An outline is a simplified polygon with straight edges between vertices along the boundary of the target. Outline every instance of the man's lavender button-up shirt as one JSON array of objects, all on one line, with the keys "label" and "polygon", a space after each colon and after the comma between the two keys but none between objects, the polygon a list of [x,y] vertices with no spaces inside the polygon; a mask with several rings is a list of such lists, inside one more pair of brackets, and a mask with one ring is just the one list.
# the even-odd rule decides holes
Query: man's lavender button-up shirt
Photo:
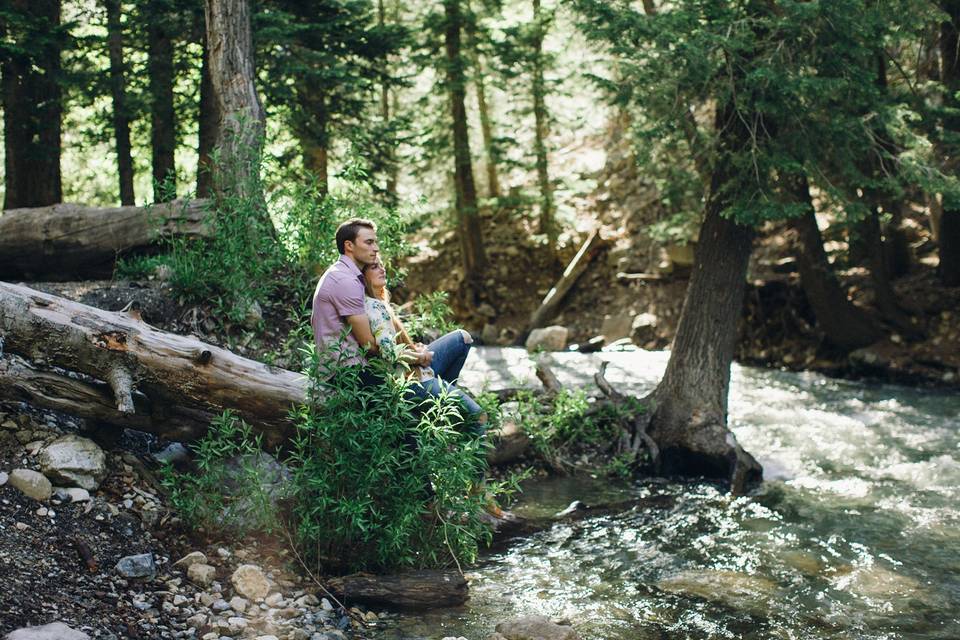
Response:
[{"label": "man's lavender button-up shirt", "polygon": [[341,336],[348,326],[346,316],[365,314],[364,299],[364,277],[352,258],[342,254],[338,261],[329,267],[320,278],[313,299],[311,322],[318,351],[322,354],[328,353],[345,365],[358,364],[366,364],[355,337],[350,333],[342,343]]}]

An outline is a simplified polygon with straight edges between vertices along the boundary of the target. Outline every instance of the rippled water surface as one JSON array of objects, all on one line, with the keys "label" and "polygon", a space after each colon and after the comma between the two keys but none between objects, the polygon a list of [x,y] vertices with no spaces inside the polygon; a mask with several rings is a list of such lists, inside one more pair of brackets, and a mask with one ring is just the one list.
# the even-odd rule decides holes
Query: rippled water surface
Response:
[{"label": "rippled water surface", "polygon": [[[383,634],[392,638],[488,637],[496,622],[520,613],[538,613],[570,619],[584,638],[865,638],[960,638],[960,398],[957,394],[832,380],[823,376],[734,367],[729,416],[737,439],[764,464],[766,483],[756,496],[732,498],[708,486],[649,483],[621,485],[585,478],[547,480],[528,486],[518,510],[557,511],[576,498],[588,503],[626,496],[668,495],[658,505],[552,528],[486,558],[475,570],[468,607],[405,618]],[[608,379],[638,395],[654,387],[669,354],[640,351],[592,355],[556,354],[551,359],[565,384],[587,383],[602,359],[611,361]],[[519,350],[488,350],[470,358],[468,385],[507,386],[514,377],[531,377],[531,367]]]}]

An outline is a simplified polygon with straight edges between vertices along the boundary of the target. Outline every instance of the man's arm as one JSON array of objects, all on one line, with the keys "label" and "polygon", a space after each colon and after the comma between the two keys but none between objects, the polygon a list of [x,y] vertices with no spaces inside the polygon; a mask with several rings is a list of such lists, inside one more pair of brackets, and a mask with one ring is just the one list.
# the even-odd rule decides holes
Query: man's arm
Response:
[{"label": "man's arm", "polygon": [[379,354],[380,349],[372,332],[367,314],[347,315],[346,320],[351,329],[351,332],[358,343],[372,354]]}]

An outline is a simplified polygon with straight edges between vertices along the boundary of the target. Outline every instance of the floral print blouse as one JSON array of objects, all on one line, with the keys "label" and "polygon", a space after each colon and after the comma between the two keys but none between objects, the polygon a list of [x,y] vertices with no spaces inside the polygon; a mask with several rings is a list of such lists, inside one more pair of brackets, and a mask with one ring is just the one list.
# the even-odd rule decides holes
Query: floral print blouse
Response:
[{"label": "floral print blouse", "polygon": [[[386,304],[381,300],[367,296],[365,300],[365,310],[370,322],[371,330],[380,350],[381,357],[389,362],[397,361],[402,352],[401,346],[396,343],[397,330]],[[421,381],[428,380],[436,376],[431,368],[411,365],[410,370]],[[398,368],[405,369],[404,365],[398,363]]]}]

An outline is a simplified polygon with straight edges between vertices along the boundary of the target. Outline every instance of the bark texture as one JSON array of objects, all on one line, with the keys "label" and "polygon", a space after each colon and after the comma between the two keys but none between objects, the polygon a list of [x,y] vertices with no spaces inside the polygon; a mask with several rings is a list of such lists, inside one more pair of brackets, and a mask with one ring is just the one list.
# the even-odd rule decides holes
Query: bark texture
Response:
[{"label": "bark texture", "polygon": [[822,236],[818,227],[806,177],[799,177],[792,181],[790,186],[797,201],[803,204],[806,210],[804,214],[789,222],[797,237],[796,253],[802,286],[816,317],[817,323],[829,343],[845,351],[851,351],[874,343],[883,336],[878,326],[860,309],[853,304],[842,289],[832,269],[823,246]]},{"label": "bark texture", "polygon": [[468,289],[472,289],[486,266],[487,259],[484,247],[471,160],[467,116],[465,106],[465,84],[464,59],[461,49],[461,34],[463,19],[459,0],[444,0],[446,22],[445,26],[446,76],[452,121],[455,168],[455,200],[464,274]]},{"label": "bark texture", "polygon": [[[29,44],[36,50],[23,50],[5,56],[0,73],[0,90],[4,115],[5,191],[4,208],[45,206],[62,201],[60,160],[61,152],[62,93],[60,85],[61,59],[61,43],[54,30],[60,26],[60,0],[12,0],[10,9],[29,18],[36,27],[25,35],[33,41]],[[0,24],[0,36],[5,27]]]},{"label": "bark texture", "polygon": [[123,38],[120,0],[104,0],[107,20],[110,86],[113,108],[113,123],[118,169],[119,192],[121,205],[132,207],[135,203],[134,180],[134,171],[130,138],[130,119],[126,93],[126,68],[123,52]]},{"label": "bark texture", "polygon": [[211,158],[216,142],[220,117],[214,93],[209,60],[209,50],[204,26],[200,24],[203,31],[202,40],[202,54],[198,130],[198,157],[197,196],[201,198],[210,197],[213,193],[213,179]]},{"label": "bark texture", "polygon": [[241,197],[252,196],[261,198],[258,172],[265,124],[265,114],[255,84],[255,74],[249,0],[206,0],[205,6],[207,43],[209,48],[210,73],[219,116],[216,147],[220,154],[220,162],[214,175],[214,183],[218,190],[226,189],[235,190]]},{"label": "bark texture", "polygon": [[658,445],[660,469],[664,474],[707,478],[729,482],[732,491],[739,493],[762,478],[762,469],[754,459],[741,448],[727,426],[727,405],[731,367],[744,298],[746,272],[752,247],[753,229],[721,215],[728,208],[732,185],[737,184],[737,169],[727,158],[728,154],[744,150],[749,142],[749,132],[745,130],[742,119],[730,107],[718,112],[717,130],[721,131],[720,146],[722,152],[712,176],[711,193],[700,232],[696,258],[668,364],[662,380],[648,400],[652,406],[648,434]]},{"label": "bark texture", "polygon": [[158,202],[175,198],[176,181],[175,160],[176,136],[176,121],[174,105],[174,84],[175,78],[173,54],[173,39],[170,9],[167,0],[150,0],[148,7],[149,22],[148,29],[148,68],[151,114],[151,138],[153,177],[155,186],[154,201]]},{"label": "bark texture", "polygon": [[7,210],[0,217],[0,277],[11,279],[42,277],[49,279],[75,279],[79,276],[108,276],[112,273],[117,255],[143,250],[155,245],[161,234],[196,236],[208,234],[203,218],[208,205],[206,201],[174,202],[148,207],[95,208],[65,203],[48,207]]},{"label": "bark texture", "polygon": [[[486,94],[485,72],[476,34],[476,18],[472,17],[467,22],[466,34],[467,38],[467,45],[474,76],[474,84],[476,91],[477,105],[480,121],[485,157],[485,168],[487,181],[488,197],[495,198],[500,197],[500,191],[493,131]],[[472,13],[469,0],[467,4],[468,11]]]},{"label": "bark texture", "polygon": [[[191,337],[162,332],[139,320],[139,315],[104,311],[16,285],[0,283],[0,334],[4,339],[4,350],[25,359],[31,367],[52,365],[86,377],[69,391],[86,397],[83,412],[103,411],[104,397],[111,397],[116,410],[106,417],[180,441],[194,440],[206,431],[209,417],[231,407],[260,433],[269,446],[281,445],[294,431],[287,414],[292,405],[304,401],[306,382],[302,375],[249,360]],[[38,380],[29,387],[47,395],[59,395]]]}]

